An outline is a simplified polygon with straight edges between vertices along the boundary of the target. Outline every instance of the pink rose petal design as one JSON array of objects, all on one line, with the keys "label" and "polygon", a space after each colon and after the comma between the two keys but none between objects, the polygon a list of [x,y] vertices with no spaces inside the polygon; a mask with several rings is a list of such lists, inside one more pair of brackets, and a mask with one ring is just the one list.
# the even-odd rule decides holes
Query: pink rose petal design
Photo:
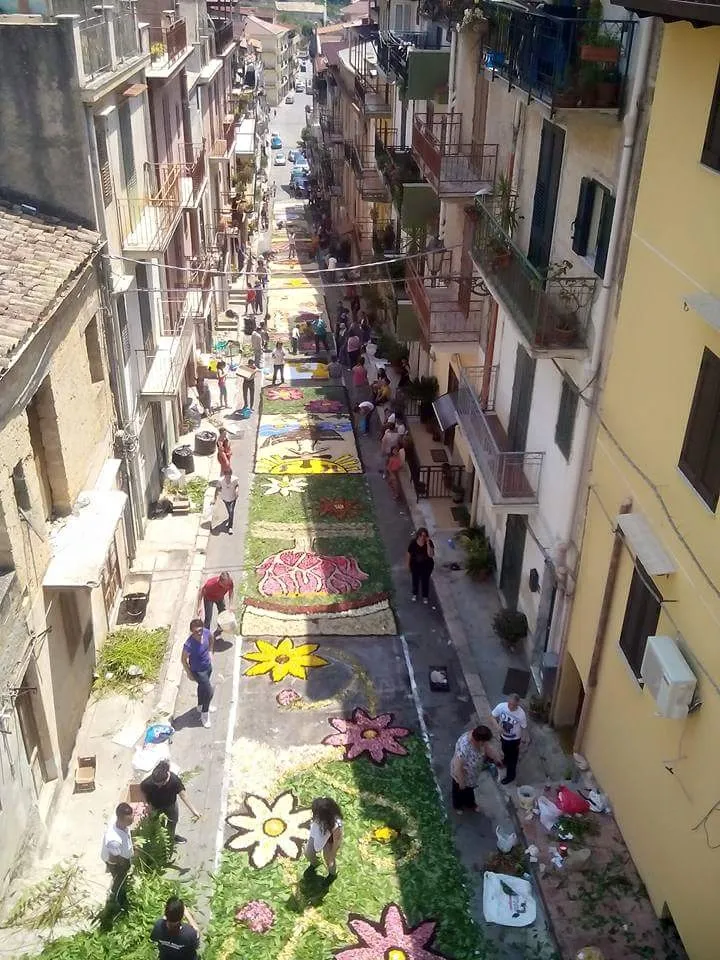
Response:
[{"label": "pink rose petal design", "polygon": [[262,561],[255,569],[259,579],[258,588],[263,596],[284,596],[298,594],[343,594],[358,590],[370,576],[360,569],[355,558],[344,556],[323,556],[310,551],[285,550]]},{"label": "pink rose petal design", "polygon": [[396,904],[390,904],[385,907],[379,924],[352,914],[348,921],[348,925],[359,941],[357,945],[343,948],[335,952],[335,960],[386,960],[391,956],[403,956],[410,960],[450,960],[445,956],[432,949],[437,923],[426,919],[415,927],[411,927]]},{"label": "pink rose petal design", "polygon": [[402,756],[407,754],[406,748],[397,741],[408,736],[411,731],[407,728],[391,726],[394,717],[389,712],[372,718],[363,708],[355,708],[349,720],[338,717],[329,718],[329,724],[339,732],[331,734],[322,740],[324,745],[345,747],[345,760],[353,760],[365,753],[374,764],[381,765],[386,761],[388,755]]}]

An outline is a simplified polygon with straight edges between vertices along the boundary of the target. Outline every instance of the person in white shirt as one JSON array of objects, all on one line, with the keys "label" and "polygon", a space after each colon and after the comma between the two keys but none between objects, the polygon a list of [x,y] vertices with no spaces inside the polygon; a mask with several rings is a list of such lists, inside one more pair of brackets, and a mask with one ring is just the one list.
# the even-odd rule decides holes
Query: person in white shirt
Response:
[{"label": "person in white shirt", "polygon": [[328,872],[328,882],[333,882],[337,875],[336,858],[342,843],[343,835],[343,826],[342,813],[337,803],[329,797],[321,797],[313,800],[311,805],[312,815],[309,837],[305,847],[305,855],[310,862],[310,866],[306,869],[306,875],[311,875],[315,873],[318,859],[318,854],[322,852]]},{"label": "person in white shirt", "polygon": [[361,434],[368,434],[370,430],[371,416],[375,408],[374,403],[368,400],[359,402],[356,407],[359,417],[358,427]]},{"label": "person in white shirt", "polygon": [[134,855],[134,846],[130,831],[134,818],[133,810],[130,804],[123,802],[116,807],[114,818],[109,822],[104,833],[101,851],[101,858],[106,865],[107,871],[112,875],[112,882],[110,895],[119,908],[126,908],[127,901],[126,881]]},{"label": "person in white shirt", "polygon": [[277,381],[278,373],[280,377],[280,383],[284,384],[284,365],[286,356],[280,341],[277,341],[274,351],[272,352],[273,372],[272,384],[275,385]]},{"label": "person in white shirt", "polygon": [[226,531],[229,535],[233,535],[233,522],[235,506],[239,493],[239,480],[232,472],[230,467],[225,467],[222,472],[218,492],[227,510],[227,526]]},{"label": "person in white shirt", "polygon": [[336,279],[337,258],[331,255],[327,258],[328,276],[328,280],[330,283],[334,283]]},{"label": "person in white shirt", "polygon": [[299,350],[300,336],[300,330],[297,324],[295,324],[292,329],[291,334],[291,348],[293,355],[297,355]]},{"label": "person in white shirt", "polygon": [[500,737],[504,761],[506,768],[506,775],[501,782],[506,785],[514,781],[516,772],[521,742],[525,741],[527,737],[527,718],[524,710],[520,705],[520,697],[516,694],[509,694],[507,702],[501,702],[492,710],[491,714]]}]

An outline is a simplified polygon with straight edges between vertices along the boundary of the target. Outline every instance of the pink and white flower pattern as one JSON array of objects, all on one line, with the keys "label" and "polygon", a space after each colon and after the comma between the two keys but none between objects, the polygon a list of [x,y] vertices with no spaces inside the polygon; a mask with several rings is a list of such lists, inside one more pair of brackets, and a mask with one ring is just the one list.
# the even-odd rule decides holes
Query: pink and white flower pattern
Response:
[{"label": "pink and white flower pattern", "polygon": [[369,575],[361,570],[353,557],[343,556],[325,556],[309,551],[285,550],[264,560],[256,569],[259,580],[258,589],[263,596],[285,596],[309,594],[342,594],[349,593],[360,588]]},{"label": "pink and white flower pattern", "polygon": [[326,398],[319,398],[305,403],[305,408],[308,412],[317,414],[321,413],[330,414],[337,414],[342,412],[345,408],[344,404],[339,401]]},{"label": "pink and white flower pattern", "polygon": [[255,933],[263,934],[272,928],[275,922],[275,914],[272,908],[265,901],[259,900],[253,900],[245,904],[242,908],[238,909],[235,915],[236,921],[245,925],[250,930]]},{"label": "pink and white flower pattern", "polygon": [[346,747],[344,760],[353,760],[365,753],[371,761],[377,765],[383,764],[389,754],[402,756],[407,754],[407,750],[398,740],[408,736],[410,732],[408,728],[392,726],[394,716],[390,713],[381,714],[373,718],[360,707],[353,710],[350,720],[339,717],[329,718],[329,723],[339,732],[328,736],[322,741],[324,745]]},{"label": "pink and white flower pattern", "polygon": [[291,688],[283,688],[276,696],[276,700],[279,705],[282,706],[288,707],[302,700],[301,694]]},{"label": "pink and white flower pattern", "polygon": [[292,387],[271,387],[266,389],[265,395],[268,400],[291,401],[303,400],[303,393],[301,389]]},{"label": "pink and white flower pattern", "polygon": [[445,956],[431,949],[434,940],[437,923],[431,920],[425,920],[414,927],[410,926],[397,904],[389,904],[384,909],[379,924],[356,915],[351,915],[348,920],[348,925],[359,941],[357,945],[343,948],[335,952],[335,960],[449,960]]}]

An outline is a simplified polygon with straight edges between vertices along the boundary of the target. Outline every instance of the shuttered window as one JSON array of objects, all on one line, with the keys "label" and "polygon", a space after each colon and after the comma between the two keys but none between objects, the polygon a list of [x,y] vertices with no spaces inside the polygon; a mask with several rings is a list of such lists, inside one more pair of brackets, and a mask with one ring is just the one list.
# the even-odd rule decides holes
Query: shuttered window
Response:
[{"label": "shuttered window", "polygon": [[621,649],[636,678],[640,677],[642,664],[648,637],[654,635],[659,621],[662,599],[652,585],[652,580],[637,560],[631,583],[619,643]]},{"label": "shuttered window", "polygon": [[113,196],[111,175],[106,132],[104,127],[100,122],[96,122],[95,129],[99,171],[103,201],[106,207],[111,203]]},{"label": "shuttered window", "polygon": [[679,468],[708,506],[715,511],[720,493],[720,358],[706,348],[702,359],[679,462]]},{"label": "shuttered window", "polygon": [[124,364],[127,364],[130,356],[130,344],[128,320],[125,299],[125,295],[119,295],[116,300],[117,312],[123,359]]},{"label": "shuttered window", "polygon": [[615,205],[615,199],[606,186],[591,178],[584,177],[581,182],[572,240],[573,251],[593,262],[593,270],[600,277],[604,277]]},{"label": "shuttered window", "polygon": [[563,381],[555,431],[555,442],[565,458],[569,460],[571,450],[579,396],[578,392],[574,384],[567,378],[563,378]]},{"label": "shuttered window", "polygon": [[719,70],[715,87],[706,135],[701,158],[702,163],[720,172],[720,72]]}]

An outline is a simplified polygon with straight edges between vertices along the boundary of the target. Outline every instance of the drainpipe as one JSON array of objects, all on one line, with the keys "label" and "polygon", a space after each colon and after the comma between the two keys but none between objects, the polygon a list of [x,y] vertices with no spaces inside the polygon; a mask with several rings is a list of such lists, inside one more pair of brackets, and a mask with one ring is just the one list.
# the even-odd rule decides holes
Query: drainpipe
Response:
[{"label": "drainpipe", "polygon": [[[602,362],[606,354],[610,338],[610,330],[621,256],[627,253],[634,201],[629,194],[634,181],[635,170],[639,170],[636,147],[641,123],[647,113],[644,104],[650,78],[651,57],[660,38],[659,28],[655,18],[646,18],[636,24],[639,34],[638,60],[628,100],[628,109],[623,120],[624,135],[619,170],[615,209],[609,244],[605,273],[595,307],[595,314],[600,333],[592,356],[591,369],[595,369],[592,379],[597,378],[573,500],[574,506],[560,550],[565,552],[582,527],[584,507],[589,489],[589,477],[599,425],[596,413],[606,375]],[[574,598],[574,590],[568,592],[568,570],[558,568],[558,581],[560,605],[557,622],[560,626],[559,667],[553,693],[553,704],[559,687]],[[644,148],[644,137],[640,146]]]}]

